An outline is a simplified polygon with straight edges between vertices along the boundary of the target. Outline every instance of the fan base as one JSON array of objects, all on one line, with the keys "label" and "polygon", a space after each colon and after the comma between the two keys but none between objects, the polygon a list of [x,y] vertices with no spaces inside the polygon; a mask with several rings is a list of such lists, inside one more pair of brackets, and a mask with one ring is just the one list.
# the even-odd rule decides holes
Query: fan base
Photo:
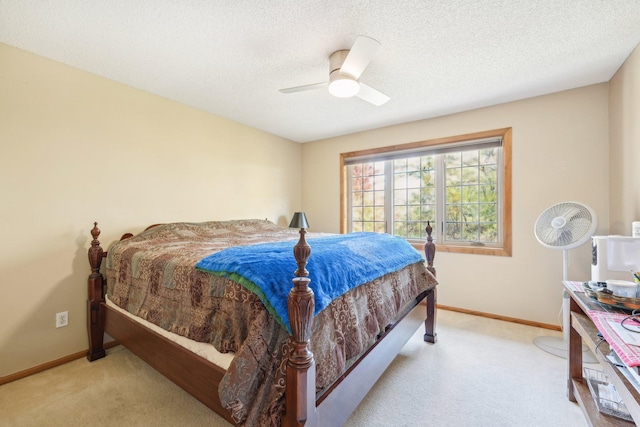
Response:
[{"label": "fan base", "polygon": [[[545,351],[556,356],[566,359],[567,357],[567,352],[568,344],[562,337],[543,336],[533,339],[536,346]],[[583,363],[600,363],[586,345],[582,345],[582,355]]]}]

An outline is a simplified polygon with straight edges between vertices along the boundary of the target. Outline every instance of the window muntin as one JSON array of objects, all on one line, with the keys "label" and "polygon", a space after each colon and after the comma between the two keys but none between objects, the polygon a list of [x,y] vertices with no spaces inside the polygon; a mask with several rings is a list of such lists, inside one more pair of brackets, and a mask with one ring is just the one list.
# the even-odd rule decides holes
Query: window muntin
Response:
[{"label": "window muntin", "polygon": [[[511,183],[511,130],[508,128],[474,134],[351,153],[342,153],[341,162],[348,172],[342,176],[347,178],[353,171],[374,170],[372,174],[359,176],[372,182],[358,181],[360,185],[374,188],[378,192],[375,203],[351,204],[355,200],[360,201],[359,189],[343,178],[343,185],[348,196],[342,198],[342,231],[370,231],[387,232],[404,237],[416,244],[422,244],[426,237],[425,227],[428,220],[434,229],[432,235],[438,244],[441,251],[509,255],[511,250]],[[357,207],[370,214],[353,222],[353,208]]]}]

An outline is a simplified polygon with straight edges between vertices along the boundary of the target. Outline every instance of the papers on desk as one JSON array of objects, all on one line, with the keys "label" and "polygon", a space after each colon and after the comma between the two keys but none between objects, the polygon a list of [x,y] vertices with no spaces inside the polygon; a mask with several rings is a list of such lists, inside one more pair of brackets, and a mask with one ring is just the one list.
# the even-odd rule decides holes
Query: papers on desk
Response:
[{"label": "papers on desk", "polygon": [[624,322],[624,328],[620,322],[621,321],[612,321],[610,320],[607,322],[610,326],[623,341],[625,344],[636,346],[640,346],[640,324],[629,319]]},{"label": "papers on desk", "polygon": [[[620,338],[623,342],[631,346],[637,347],[640,346],[640,323],[628,319],[624,321],[624,328],[620,322],[610,320],[607,322],[611,328]],[[627,378],[637,391],[640,391],[640,375],[637,368],[633,368],[626,365],[620,358],[616,352],[612,350],[607,357],[608,360],[619,369],[622,374]]]},{"label": "papers on desk", "polygon": [[580,292],[584,293],[584,291],[583,282],[571,281],[563,281],[564,284],[569,288],[575,292]]},{"label": "papers on desk", "polygon": [[[604,312],[597,310],[588,310],[587,314],[591,319],[596,327],[602,334],[604,338],[615,351],[626,366],[635,367],[640,366],[640,345],[627,344],[619,334],[619,327],[620,323],[627,315],[619,313],[614,313]],[[638,337],[628,337],[630,341]],[[625,326],[629,323],[633,323],[626,320]],[[632,331],[630,334],[634,334]]]},{"label": "papers on desk", "polygon": [[638,391],[640,392],[640,375],[636,368],[631,368],[625,365],[620,359],[616,353],[612,350],[607,356],[607,358],[611,364],[618,368],[618,369],[627,379],[634,387]]}]

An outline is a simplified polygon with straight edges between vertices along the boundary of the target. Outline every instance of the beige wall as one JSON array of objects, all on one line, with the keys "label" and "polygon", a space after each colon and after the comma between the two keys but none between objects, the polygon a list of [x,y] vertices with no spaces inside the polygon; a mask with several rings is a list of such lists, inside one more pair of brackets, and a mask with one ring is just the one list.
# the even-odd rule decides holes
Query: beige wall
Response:
[{"label": "beige wall", "polygon": [[[0,43],[0,320],[0,377],[87,349],[85,305],[88,268],[86,251],[89,245],[92,222],[99,220],[104,246],[127,231],[137,231],[152,223],[171,221],[198,221],[239,218],[267,218],[285,225],[293,211],[300,209],[301,145],[213,115],[205,113],[16,49]],[[55,329],[55,312],[69,311],[70,326]]]},{"label": "beige wall", "polygon": [[640,45],[632,53],[610,81],[610,129],[609,133],[610,143],[610,230],[612,234],[630,235],[631,231],[631,221],[640,221]]},{"label": "beige wall", "polygon": [[[596,212],[602,224],[598,231],[606,234],[609,220],[608,184],[608,84],[602,84],[438,118],[420,121],[304,144],[303,149],[303,204],[313,231],[339,232],[339,154],[343,152],[508,127],[513,128],[513,257],[502,257],[438,252],[435,261],[440,282],[438,303],[466,309],[550,324],[560,324],[559,312],[561,306],[562,252],[545,248],[536,241],[533,231],[534,224],[540,213],[552,204],[564,201],[578,201],[590,205]],[[569,279],[587,280],[590,272],[590,244],[570,251]]]}]

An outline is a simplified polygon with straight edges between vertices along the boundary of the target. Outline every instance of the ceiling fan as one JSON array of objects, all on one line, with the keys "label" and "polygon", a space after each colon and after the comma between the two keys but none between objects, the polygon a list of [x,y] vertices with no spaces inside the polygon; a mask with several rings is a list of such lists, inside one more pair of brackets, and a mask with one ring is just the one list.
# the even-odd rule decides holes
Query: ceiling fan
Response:
[{"label": "ceiling fan", "polygon": [[356,96],[374,105],[379,106],[387,102],[390,97],[359,81],[360,76],[372,60],[380,46],[379,41],[363,36],[358,36],[350,50],[339,50],[330,54],[330,67],[329,82],[324,82],[282,89],[279,91],[286,94],[323,88],[328,87],[329,92],[334,96],[343,98]]}]

